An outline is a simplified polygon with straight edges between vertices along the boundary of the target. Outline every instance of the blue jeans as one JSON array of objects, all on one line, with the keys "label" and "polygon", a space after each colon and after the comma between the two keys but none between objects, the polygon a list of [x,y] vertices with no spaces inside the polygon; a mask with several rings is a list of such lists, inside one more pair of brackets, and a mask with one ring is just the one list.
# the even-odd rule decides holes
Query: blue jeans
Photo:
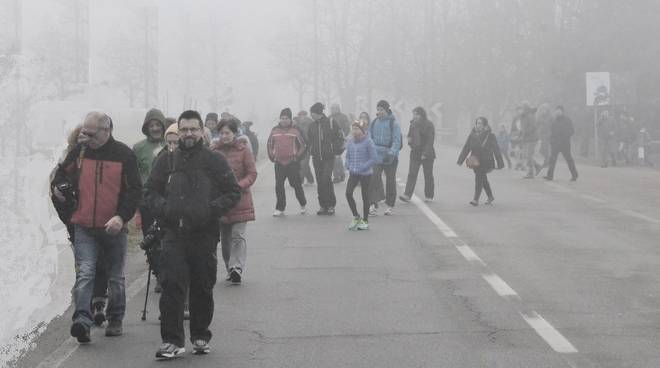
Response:
[{"label": "blue jeans", "polygon": [[126,304],[124,267],[127,251],[127,233],[124,229],[117,235],[113,236],[107,233],[102,229],[89,229],[75,224],[74,252],[76,272],[76,279],[73,291],[73,298],[75,305],[75,311],[73,317],[73,322],[80,322],[89,327],[92,323],[92,317],[90,306],[96,274],[96,268],[99,251],[103,250],[107,267],[109,298],[106,313],[108,320],[123,320]]}]

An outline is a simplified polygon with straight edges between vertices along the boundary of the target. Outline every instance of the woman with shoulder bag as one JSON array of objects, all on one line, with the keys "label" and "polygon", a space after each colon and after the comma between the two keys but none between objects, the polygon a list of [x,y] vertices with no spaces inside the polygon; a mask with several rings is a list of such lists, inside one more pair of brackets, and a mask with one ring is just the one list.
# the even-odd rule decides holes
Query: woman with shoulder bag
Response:
[{"label": "woman with shoulder bag", "polygon": [[505,166],[503,160],[496,138],[488,124],[488,120],[484,117],[478,117],[475,121],[475,125],[464,146],[459,156],[457,163],[460,167],[465,162],[467,167],[474,170],[475,176],[475,188],[473,200],[469,203],[474,206],[478,206],[482,190],[485,190],[487,197],[486,204],[491,204],[495,199],[489,182],[487,176],[494,168],[501,169]]}]

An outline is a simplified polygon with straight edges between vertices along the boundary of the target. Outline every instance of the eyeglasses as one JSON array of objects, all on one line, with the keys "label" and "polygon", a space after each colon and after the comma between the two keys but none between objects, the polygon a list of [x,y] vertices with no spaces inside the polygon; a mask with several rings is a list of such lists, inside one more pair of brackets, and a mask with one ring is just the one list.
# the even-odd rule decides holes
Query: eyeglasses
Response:
[{"label": "eyeglasses", "polygon": [[192,127],[190,128],[179,128],[178,131],[183,134],[187,134],[191,133],[192,134],[197,133],[202,130],[198,127]]}]

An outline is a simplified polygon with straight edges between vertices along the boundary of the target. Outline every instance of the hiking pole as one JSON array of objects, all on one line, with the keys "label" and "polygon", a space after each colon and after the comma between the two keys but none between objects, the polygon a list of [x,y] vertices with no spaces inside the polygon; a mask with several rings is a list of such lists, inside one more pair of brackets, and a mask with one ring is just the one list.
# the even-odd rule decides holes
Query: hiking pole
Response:
[{"label": "hiking pole", "polygon": [[150,287],[150,282],[152,270],[151,267],[151,263],[149,263],[148,276],[146,289],[145,293],[145,297],[144,308],[142,313],[141,320],[144,321],[146,320],[146,316],[147,308],[148,298]]}]

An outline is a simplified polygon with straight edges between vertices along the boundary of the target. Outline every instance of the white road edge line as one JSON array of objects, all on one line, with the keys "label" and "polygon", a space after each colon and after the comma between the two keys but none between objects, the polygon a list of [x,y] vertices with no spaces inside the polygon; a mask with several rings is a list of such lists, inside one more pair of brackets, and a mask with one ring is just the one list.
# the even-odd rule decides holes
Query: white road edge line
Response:
[{"label": "white road edge line", "polygon": [[[69,337],[54,351],[43,360],[36,368],[58,368],[77,350],[80,345],[73,337]],[[146,286],[148,273],[144,271],[126,290],[126,303],[134,297]]]},{"label": "white road edge line", "polygon": [[523,318],[537,333],[542,338],[547,342],[554,351],[565,354],[573,353],[577,353],[578,351],[566,338],[539,314],[533,311],[530,316],[523,313],[520,313]]},{"label": "white road edge line", "polygon": [[603,199],[587,194],[580,194],[581,197],[588,200],[599,203],[605,203],[607,202]]},{"label": "white road edge line", "polygon": [[633,210],[621,210],[621,212],[629,216],[644,220],[655,224],[660,224],[660,220],[648,216]]},{"label": "white road edge line", "polygon": [[519,297],[515,290],[514,290],[502,279],[498,275],[494,274],[487,275],[482,275],[485,281],[494,289],[496,293],[502,297],[506,297],[511,296]]}]

